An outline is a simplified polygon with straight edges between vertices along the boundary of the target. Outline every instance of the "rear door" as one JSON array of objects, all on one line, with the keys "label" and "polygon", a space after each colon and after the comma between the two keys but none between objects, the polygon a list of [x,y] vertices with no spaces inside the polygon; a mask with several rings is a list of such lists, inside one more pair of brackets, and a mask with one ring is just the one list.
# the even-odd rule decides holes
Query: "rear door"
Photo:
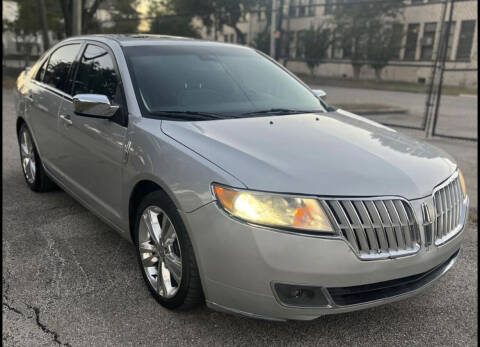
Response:
[{"label": "rear door", "polygon": [[58,122],[60,138],[57,148],[60,152],[58,164],[62,174],[62,178],[74,191],[80,198],[115,224],[120,223],[120,217],[122,192],[122,175],[125,139],[127,128],[127,113],[120,76],[114,56],[108,47],[100,43],[94,42],[87,42],[75,70],[72,86],[71,95],[82,94],[99,94],[106,95],[112,104],[121,106],[111,119],[101,119],[82,116],[75,114],[72,99],[65,99],[59,112]]},{"label": "rear door", "polygon": [[72,43],[61,46],[51,53],[42,64],[31,83],[29,90],[25,95],[26,101],[30,104],[27,119],[28,124],[37,144],[37,148],[41,156],[43,164],[51,170],[55,170],[55,163],[58,156],[57,145],[58,140],[57,121],[58,112],[61,104],[65,98],[72,98],[65,92],[67,87],[72,65],[80,50],[81,43]]}]

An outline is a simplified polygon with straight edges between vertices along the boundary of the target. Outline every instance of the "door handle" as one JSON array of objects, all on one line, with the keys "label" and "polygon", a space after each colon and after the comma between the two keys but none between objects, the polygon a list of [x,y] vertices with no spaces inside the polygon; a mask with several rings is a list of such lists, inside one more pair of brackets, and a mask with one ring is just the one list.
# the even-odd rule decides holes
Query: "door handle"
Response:
[{"label": "door handle", "polygon": [[60,115],[60,119],[62,119],[65,123],[67,126],[71,126],[73,124],[72,120],[71,120],[69,115]]}]

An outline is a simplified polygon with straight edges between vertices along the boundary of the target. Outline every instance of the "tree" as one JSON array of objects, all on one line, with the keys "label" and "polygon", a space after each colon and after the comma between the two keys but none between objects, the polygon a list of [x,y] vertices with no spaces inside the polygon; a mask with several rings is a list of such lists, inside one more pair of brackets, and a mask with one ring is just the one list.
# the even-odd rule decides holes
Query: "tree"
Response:
[{"label": "tree", "polygon": [[266,30],[259,32],[256,36],[253,42],[253,46],[257,49],[261,51],[266,54],[269,54],[270,48],[270,32],[269,30]]},{"label": "tree", "polygon": [[[96,0],[90,1],[82,0],[82,33],[93,32],[98,29],[99,29],[99,25],[95,19],[94,15],[100,6],[105,0]],[[72,20],[73,0],[58,0],[62,11],[64,22],[64,28],[66,36],[68,37],[72,35]]]},{"label": "tree", "polygon": [[332,24],[335,29],[335,38],[341,40],[345,59],[350,57],[355,80],[359,78],[361,68],[367,60],[368,46],[369,41],[375,40],[371,35],[375,36],[379,33],[371,28],[385,25],[396,19],[400,14],[403,7],[403,2],[396,0],[385,0],[381,1],[363,0],[346,0],[341,3],[337,3],[333,12]]},{"label": "tree", "polygon": [[148,16],[150,18],[150,26],[149,33],[154,34],[181,36],[196,38],[201,37],[192,24],[192,17],[190,16],[177,15],[174,8],[171,3],[165,4],[161,4],[157,2],[152,2],[149,7],[148,12]]},{"label": "tree", "polygon": [[[192,18],[196,17],[200,18],[205,26],[210,30],[215,30],[215,32],[224,25],[231,27],[235,31],[238,42],[244,44],[245,42],[245,33],[242,32],[238,26],[238,24],[244,13],[253,9],[258,5],[259,1],[253,0],[205,0],[201,1],[193,0],[169,0],[168,4],[174,9],[174,12],[181,16]],[[260,2],[266,1],[265,0],[261,0]]]},{"label": "tree", "polygon": [[388,62],[397,56],[401,47],[401,43],[403,35],[401,24],[395,22],[388,25],[378,25],[373,24],[370,29],[371,31],[368,42],[367,59],[369,60],[369,64],[374,70],[377,81],[381,79],[381,72],[388,64]]},{"label": "tree", "polygon": [[303,35],[301,45],[302,43],[306,63],[310,71],[312,77],[313,77],[315,68],[327,57],[328,49],[331,43],[330,34],[330,30],[326,29],[321,26],[314,28],[312,24],[309,30],[305,31]]},{"label": "tree", "polygon": [[37,0],[38,5],[40,14],[41,24],[42,39],[43,41],[44,50],[47,50],[50,46],[48,30],[48,26],[46,12],[45,0]]},{"label": "tree", "polygon": [[139,14],[136,8],[140,0],[116,0],[113,7],[111,11],[113,25],[105,31],[115,33],[120,33],[124,34],[129,33],[135,33],[138,31],[139,19]]},{"label": "tree", "polygon": [[[17,18],[11,22],[3,22],[7,25],[6,29],[14,33],[16,41],[20,51],[24,55],[25,66],[29,66],[33,48],[36,47],[39,51],[38,40],[39,34],[42,30],[42,17],[37,14],[42,10],[39,7],[39,2],[28,0],[16,0],[18,7]],[[47,7],[52,9],[45,15],[46,24],[52,31],[58,31],[62,25],[55,7],[56,1],[54,0],[44,0]],[[48,44],[44,40],[44,50]]]}]

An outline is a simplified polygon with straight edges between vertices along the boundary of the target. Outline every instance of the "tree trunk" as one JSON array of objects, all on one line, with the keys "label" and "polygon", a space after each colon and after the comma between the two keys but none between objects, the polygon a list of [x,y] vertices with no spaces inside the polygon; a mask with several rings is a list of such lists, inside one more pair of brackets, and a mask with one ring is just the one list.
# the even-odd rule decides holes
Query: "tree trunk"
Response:
[{"label": "tree trunk", "polygon": [[353,75],[355,80],[358,80],[360,76],[360,73],[362,65],[358,64],[352,64],[353,70]]},{"label": "tree trunk", "polygon": [[65,28],[64,26],[66,37],[68,37],[72,36],[72,0],[59,0],[63,15]]},{"label": "tree trunk", "polygon": [[232,27],[236,33],[237,39],[237,43],[244,44],[245,44],[245,34],[235,25],[236,26],[232,26]]},{"label": "tree trunk", "polygon": [[43,0],[37,0],[39,8],[41,22],[42,28],[42,32],[43,50],[46,51],[50,46],[49,38],[48,33],[48,26],[47,22],[46,13],[45,1]]},{"label": "tree trunk", "polygon": [[375,73],[375,77],[377,81],[380,81],[381,79],[381,74],[383,69],[380,67],[375,67],[374,69]]}]

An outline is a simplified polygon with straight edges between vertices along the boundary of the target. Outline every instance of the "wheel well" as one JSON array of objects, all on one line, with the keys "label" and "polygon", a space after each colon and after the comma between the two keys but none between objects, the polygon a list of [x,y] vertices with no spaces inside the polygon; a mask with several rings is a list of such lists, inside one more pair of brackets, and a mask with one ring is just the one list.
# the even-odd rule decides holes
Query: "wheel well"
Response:
[{"label": "wheel well", "polygon": [[16,133],[18,138],[18,134],[20,130],[21,125],[25,123],[25,120],[23,118],[19,117],[18,116],[16,123]]},{"label": "wheel well", "polygon": [[130,235],[133,242],[134,236],[133,234],[135,225],[135,219],[136,211],[139,205],[145,196],[150,193],[154,191],[160,190],[164,191],[159,185],[151,181],[148,180],[144,180],[137,183],[134,188],[130,196],[129,203],[129,219]]}]

